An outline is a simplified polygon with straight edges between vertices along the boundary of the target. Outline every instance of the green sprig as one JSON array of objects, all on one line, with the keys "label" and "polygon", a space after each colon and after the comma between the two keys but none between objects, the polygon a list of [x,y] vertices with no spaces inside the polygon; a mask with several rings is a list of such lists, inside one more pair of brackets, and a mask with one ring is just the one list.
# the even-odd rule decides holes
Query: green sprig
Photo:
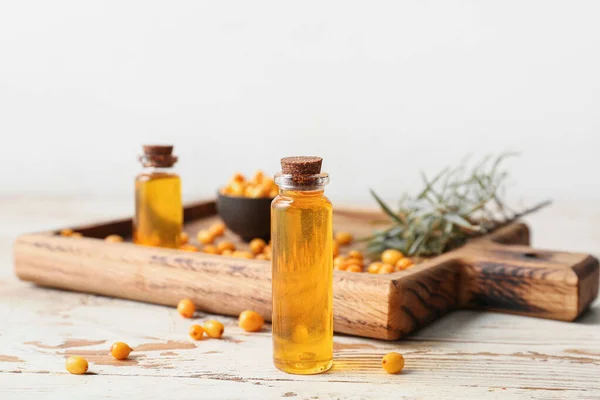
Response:
[{"label": "green sprig", "polygon": [[383,211],[391,220],[392,226],[365,239],[368,243],[368,253],[376,254],[390,248],[397,249],[410,256],[421,257],[435,256],[462,245],[470,238],[488,233],[515,220],[549,205],[550,201],[541,202],[530,208],[517,212],[506,206],[500,193],[509,174],[499,169],[500,165],[507,157],[515,155],[514,153],[504,153],[494,158],[488,156],[469,171],[464,162],[454,168],[445,168],[430,179],[422,172],[424,188],[414,197],[406,195],[401,199],[398,211],[394,212],[372,189],[372,195]]}]

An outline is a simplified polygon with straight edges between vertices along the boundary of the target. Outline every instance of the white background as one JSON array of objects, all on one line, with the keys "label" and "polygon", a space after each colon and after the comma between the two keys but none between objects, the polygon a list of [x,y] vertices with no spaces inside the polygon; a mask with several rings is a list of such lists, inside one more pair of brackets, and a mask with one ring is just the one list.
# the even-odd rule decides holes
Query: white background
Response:
[{"label": "white background", "polygon": [[12,196],[38,195],[130,198],[141,143],[174,142],[187,198],[209,196],[237,170],[248,174],[261,167],[271,174],[277,171],[279,157],[290,155],[322,155],[325,159],[324,168],[333,178],[328,193],[335,202],[372,204],[367,190],[372,187],[391,200],[406,190],[418,190],[420,168],[430,172],[458,162],[464,155],[516,150],[523,154],[510,162],[515,197],[577,199],[593,205],[600,196],[600,182],[597,158],[600,124],[600,1],[372,1],[354,2],[300,1],[0,1],[0,194]]}]

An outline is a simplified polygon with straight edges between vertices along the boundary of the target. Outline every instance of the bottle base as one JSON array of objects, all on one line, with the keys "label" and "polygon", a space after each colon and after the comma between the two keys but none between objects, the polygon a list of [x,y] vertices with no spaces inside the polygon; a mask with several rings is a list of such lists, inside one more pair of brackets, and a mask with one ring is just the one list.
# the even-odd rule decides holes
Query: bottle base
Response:
[{"label": "bottle base", "polygon": [[332,367],[333,361],[332,359],[321,361],[286,361],[278,359],[273,359],[274,364],[276,368],[282,371],[290,374],[305,375],[319,374],[328,371]]}]

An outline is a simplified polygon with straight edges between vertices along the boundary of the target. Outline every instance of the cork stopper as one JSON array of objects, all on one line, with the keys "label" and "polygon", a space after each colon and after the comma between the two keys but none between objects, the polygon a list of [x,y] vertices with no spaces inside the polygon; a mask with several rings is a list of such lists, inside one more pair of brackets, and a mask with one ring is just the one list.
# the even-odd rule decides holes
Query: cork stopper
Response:
[{"label": "cork stopper", "polygon": [[143,150],[145,155],[171,155],[173,150],[173,146],[171,145],[143,145]]},{"label": "cork stopper", "polygon": [[178,158],[172,155],[173,149],[173,145],[143,145],[143,150],[144,154],[138,158],[144,167],[150,167],[167,168],[172,166],[176,163]]},{"label": "cork stopper", "polygon": [[317,175],[321,173],[322,158],[313,156],[296,156],[294,157],[290,157],[282,158],[281,161],[282,173],[288,175],[296,176]]}]

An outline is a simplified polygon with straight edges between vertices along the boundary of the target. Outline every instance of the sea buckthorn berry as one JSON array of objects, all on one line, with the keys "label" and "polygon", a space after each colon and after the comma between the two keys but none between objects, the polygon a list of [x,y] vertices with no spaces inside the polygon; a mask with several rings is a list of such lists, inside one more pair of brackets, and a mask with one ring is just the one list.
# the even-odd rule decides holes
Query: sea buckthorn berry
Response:
[{"label": "sea buckthorn berry", "polygon": [[180,314],[181,315],[186,318],[192,318],[195,312],[195,306],[193,302],[189,299],[181,299],[178,304],[177,309]]},{"label": "sea buckthorn berry", "polygon": [[265,247],[266,247],[266,243],[263,239],[259,238],[254,238],[256,239],[251,240],[249,244],[250,249],[255,255],[263,252]]},{"label": "sea buckthorn berry", "polygon": [[70,236],[74,233],[72,229],[68,229],[68,228],[60,231],[60,235],[63,236]]},{"label": "sea buckthorn berry", "polygon": [[272,198],[276,197],[279,193],[277,188],[276,187],[272,187],[274,188],[270,189],[268,197]]},{"label": "sea buckthorn berry", "polygon": [[197,233],[197,239],[200,243],[205,244],[211,244],[214,242],[215,236],[210,232],[206,230],[202,230]]},{"label": "sea buckthorn berry", "polygon": [[231,256],[233,255],[233,251],[228,249],[224,250],[221,253],[222,256]]},{"label": "sea buckthorn berry", "polygon": [[83,234],[79,232],[75,232],[71,233],[70,237],[75,238],[79,238],[83,237]]},{"label": "sea buckthorn berry", "polygon": [[221,253],[226,250],[234,251],[236,249],[235,245],[231,242],[227,241],[223,241],[223,242],[217,244],[217,250],[221,252]]},{"label": "sea buckthorn berry", "polygon": [[270,177],[265,177],[265,179],[261,182],[262,186],[269,190],[274,189],[278,190],[278,186],[274,184],[274,179]]},{"label": "sea buckthorn berry", "polygon": [[232,254],[233,257],[240,258],[250,259],[254,258],[254,255],[252,253],[245,251],[234,251]]},{"label": "sea buckthorn berry", "polygon": [[334,263],[339,263],[347,261],[349,257],[341,255],[337,255],[339,256],[334,257]]},{"label": "sea buckthorn berry", "polygon": [[394,265],[399,259],[403,258],[403,254],[399,251],[394,249],[386,249],[381,255],[381,261],[387,264]]},{"label": "sea buckthorn berry", "polygon": [[254,175],[252,179],[252,183],[257,184],[261,184],[263,181],[265,177],[264,172],[261,170],[257,170]]},{"label": "sea buckthorn berry", "polygon": [[267,255],[263,254],[257,254],[255,257],[255,259],[260,260],[268,260]]},{"label": "sea buckthorn berry", "polygon": [[403,258],[399,260],[398,260],[395,265],[396,271],[404,270],[412,266],[413,265],[413,261],[409,258]]},{"label": "sea buckthorn berry", "polygon": [[346,264],[347,258],[348,257],[342,256],[338,256],[334,258],[333,263],[334,266],[339,265]]},{"label": "sea buckthorn berry", "polygon": [[205,330],[202,326],[195,324],[190,327],[189,332],[190,337],[191,337],[195,340],[202,340],[204,337]]},{"label": "sea buckthorn berry", "polygon": [[115,234],[110,235],[106,236],[104,240],[107,242],[111,243],[115,243],[122,242],[124,241],[123,237],[120,236]]},{"label": "sea buckthorn berry", "polygon": [[395,267],[389,264],[385,264],[379,269],[378,274],[386,274],[390,273],[395,272]]},{"label": "sea buckthorn berry", "polygon": [[332,247],[333,252],[333,256],[334,258],[338,256],[339,254],[339,247],[338,243],[334,241]]},{"label": "sea buckthorn berry", "polygon": [[214,224],[209,228],[209,231],[213,236],[218,237],[223,236],[225,232],[226,227],[224,223],[222,222],[218,222]]},{"label": "sea buckthorn berry", "polygon": [[352,242],[353,238],[353,237],[350,233],[346,232],[337,232],[335,236],[335,239],[338,244],[343,246],[348,244]]},{"label": "sea buckthorn berry", "polygon": [[238,323],[239,327],[248,332],[255,332],[260,331],[264,324],[264,319],[261,315],[254,311],[247,310],[242,312],[239,316]]},{"label": "sea buckthorn berry", "polygon": [[181,250],[189,252],[198,252],[198,248],[196,246],[189,244],[185,244],[183,245],[182,245],[178,248]]},{"label": "sea buckthorn berry", "polygon": [[115,359],[119,360],[123,360],[127,358],[131,352],[133,350],[126,343],[122,342],[116,342],[111,346],[110,351],[110,353]]},{"label": "sea buckthorn berry", "polygon": [[379,273],[379,271],[384,264],[380,262],[373,262],[368,266],[367,271],[369,273],[375,274]]},{"label": "sea buckthorn berry", "polygon": [[360,267],[362,267],[363,263],[363,261],[358,259],[352,258],[350,258],[346,260],[346,264],[351,265],[356,265]]},{"label": "sea buckthorn berry", "polygon": [[348,269],[349,265],[345,263],[341,263],[341,264],[334,265],[334,270],[346,271]]},{"label": "sea buckthorn berry", "polygon": [[231,195],[236,196],[244,196],[245,190],[247,185],[246,182],[237,182],[237,181],[230,184]]},{"label": "sea buckthorn berry", "polygon": [[203,327],[208,336],[212,338],[221,338],[224,332],[224,327],[222,323],[216,320],[208,320],[204,323]]},{"label": "sea buckthorn berry", "polygon": [[189,236],[187,232],[181,232],[180,237],[180,242],[183,246],[183,244],[187,244],[189,240]]},{"label": "sea buckthorn berry", "polygon": [[216,246],[212,245],[209,244],[209,245],[204,246],[202,250],[204,253],[211,254],[219,254],[219,251],[218,251]]},{"label": "sea buckthorn berry", "polygon": [[362,272],[362,270],[361,266],[355,264],[351,264],[347,267],[346,271],[351,272]]},{"label": "sea buckthorn berry", "polygon": [[266,245],[263,251],[263,254],[266,256],[267,260],[271,260],[272,258],[272,249],[271,245]]},{"label": "sea buckthorn berry", "polygon": [[72,374],[85,374],[88,370],[88,363],[86,359],[82,357],[78,356],[69,356],[66,361],[66,370]]},{"label": "sea buckthorn berry", "polygon": [[244,175],[238,172],[233,175],[231,182],[245,182],[245,178]]},{"label": "sea buckthorn berry", "polygon": [[258,198],[265,197],[266,192],[262,186],[247,186],[245,190],[245,196],[247,197],[254,198]]},{"label": "sea buckthorn berry", "polygon": [[360,251],[356,250],[352,250],[348,252],[348,257],[359,260],[363,260],[363,255]]},{"label": "sea buckthorn berry", "polygon": [[303,343],[309,340],[309,334],[308,330],[306,326],[302,324],[300,324],[295,326],[293,331],[292,334],[292,341],[298,343]]},{"label": "sea buckthorn berry", "polygon": [[382,366],[385,371],[391,374],[396,374],[400,372],[403,368],[405,363],[404,358],[400,353],[392,352],[385,355],[382,359]]}]

